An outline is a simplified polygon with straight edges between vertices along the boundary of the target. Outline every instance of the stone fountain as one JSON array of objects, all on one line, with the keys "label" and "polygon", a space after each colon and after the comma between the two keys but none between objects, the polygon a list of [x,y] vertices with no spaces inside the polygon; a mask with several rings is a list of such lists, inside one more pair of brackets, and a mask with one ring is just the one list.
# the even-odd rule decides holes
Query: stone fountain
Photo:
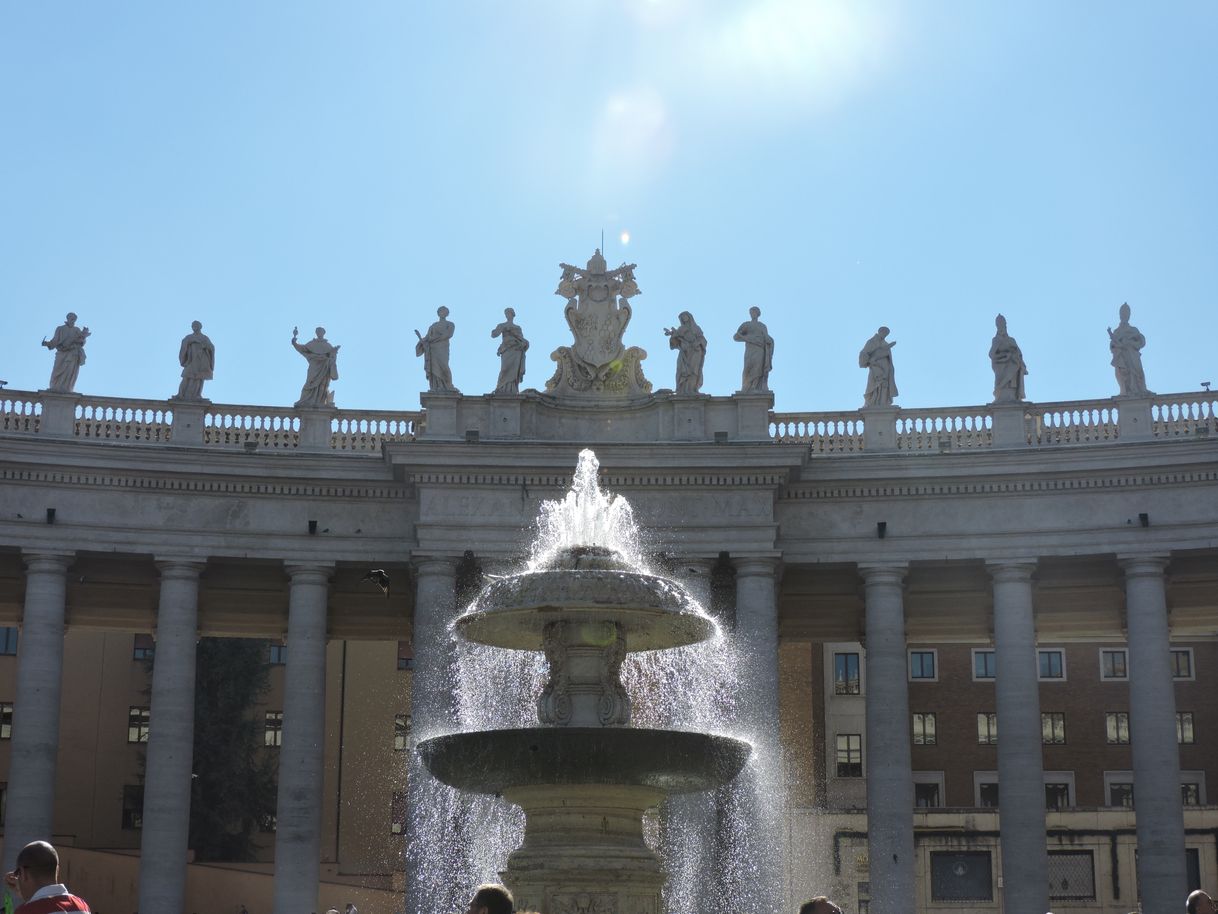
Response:
[{"label": "stone fountain", "polygon": [[548,665],[547,679],[537,701],[539,727],[453,733],[425,740],[417,747],[422,761],[437,779],[460,790],[501,796],[525,811],[524,842],[509,855],[502,877],[516,895],[518,908],[538,908],[550,914],[659,914],[665,875],[660,861],[644,839],[643,816],[669,795],[709,790],[734,780],[752,752],[746,741],[716,734],[631,727],[631,700],[620,677],[627,653],[677,648],[711,639],[716,625],[679,583],[643,570],[630,552],[612,548],[614,528],[632,524],[626,502],[603,497],[596,484],[596,455],[584,450],[571,494],[543,508],[543,547],[523,572],[493,580],[454,625],[455,636],[470,642],[520,651],[543,651]]}]

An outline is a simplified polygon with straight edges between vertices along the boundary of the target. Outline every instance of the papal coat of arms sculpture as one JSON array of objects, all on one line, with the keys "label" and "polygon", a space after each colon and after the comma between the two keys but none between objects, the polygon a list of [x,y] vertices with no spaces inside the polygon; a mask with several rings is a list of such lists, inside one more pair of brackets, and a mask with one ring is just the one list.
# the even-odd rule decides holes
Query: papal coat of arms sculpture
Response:
[{"label": "papal coat of arms sculpture", "polygon": [[643,348],[623,346],[623,336],[633,313],[628,299],[641,293],[633,273],[637,265],[626,263],[611,271],[598,248],[584,268],[561,263],[562,274],[556,293],[567,301],[564,313],[574,339],[573,345],[560,347],[550,355],[557,365],[554,375],[546,384],[547,393],[564,398],[587,400],[625,399],[649,396],[653,385],[643,376],[641,363],[647,357]]}]

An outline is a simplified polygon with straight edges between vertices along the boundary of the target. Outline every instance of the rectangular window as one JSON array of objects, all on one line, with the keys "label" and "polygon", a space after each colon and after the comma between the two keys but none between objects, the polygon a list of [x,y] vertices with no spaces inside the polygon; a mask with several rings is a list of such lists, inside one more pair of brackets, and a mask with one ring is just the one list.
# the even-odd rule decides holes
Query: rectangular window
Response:
[{"label": "rectangular window", "polygon": [[936,902],[962,902],[975,901],[989,902],[993,900],[993,886],[991,856],[989,852],[958,852],[932,851],[930,855],[931,861],[931,888],[932,900]]},{"label": "rectangular window", "polygon": [[915,806],[919,808],[932,808],[941,806],[940,784],[936,783],[914,783],[915,802]]},{"label": "rectangular window", "polygon": [[861,734],[837,734],[836,739],[836,776],[840,778],[863,778],[863,767],[861,747]]},{"label": "rectangular window", "polygon": [[1175,716],[1176,720],[1177,738],[1178,744],[1194,744],[1195,740],[1194,727],[1194,714],[1190,711],[1184,712],[1177,712]]},{"label": "rectangular window", "polygon": [[978,784],[978,806],[985,808],[998,808],[999,804],[999,786],[997,782],[982,782]]},{"label": "rectangular window", "polygon": [[936,745],[936,714],[932,712],[916,712],[912,714],[913,722],[913,745]]},{"label": "rectangular window", "polygon": [[1124,680],[1128,679],[1127,660],[1127,653],[1125,649],[1102,649],[1100,653],[1101,663],[1101,680]]},{"label": "rectangular window", "polygon": [[988,745],[996,745],[997,741],[997,734],[996,713],[992,712],[981,712],[977,714],[977,723],[978,743]]},{"label": "rectangular window", "polygon": [[1046,810],[1062,810],[1070,807],[1070,785],[1066,783],[1047,782],[1045,786]]},{"label": "rectangular window", "polygon": [[150,724],[150,709],[146,707],[129,706],[129,720],[128,743],[147,743]]},{"label": "rectangular window", "polygon": [[1194,679],[1193,660],[1193,652],[1191,648],[1171,650],[1171,666],[1174,679]]},{"label": "rectangular window", "polygon": [[1053,900],[1074,901],[1096,900],[1093,851],[1048,851],[1049,898]]},{"label": "rectangular window", "polygon": [[142,813],[144,789],[143,785],[124,785],[122,789],[122,814],[121,827],[127,830],[142,829]]},{"label": "rectangular window", "polygon": [[133,661],[146,661],[152,659],[154,655],[155,643],[153,636],[146,633],[134,634],[133,641],[132,657]]},{"label": "rectangular window", "polygon": [[834,653],[834,693],[838,695],[861,695],[860,670],[860,655],[856,652]]},{"label": "rectangular window", "polygon": [[268,747],[280,747],[282,743],[283,711],[266,711],[264,725],[264,745]]},{"label": "rectangular window", "polygon": [[14,705],[10,702],[0,703],[0,740],[6,740],[11,739]]},{"label": "rectangular window", "polygon": [[1040,680],[1061,680],[1065,678],[1064,650],[1060,649],[1045,649],[1038,651],[1039,675]]},{"label": "rectangular window", "polygon": [[395,715],[394,728],[394,751],[401,751],[407,749],[409,741],[409,737],[411,726],[411,715],[407,714],[400,714]]},{"label": "rectangular window", "polygon": [[988,649],[975,649],[973,653],[974,667],[973,676],[974,680],[993,680],[996,676],[996,664],[995,651]]},{"label": "rectangular window", "polygon": [[410,641],[398,641],[397,670],[411,670],[413,667],[413,656],[412,645]]},{"label": "rectangular window", "polygon": [[285,665],[287,657],[286,654],[287,649],[285,644],[279,643],[280,644],[272,643],[269,647],[269,651],[268,662],[273,665]]},{"label": "rectangular window", "polygon": [[391,825],[390,832],[394,835],[400,835],[405,834],[407,818],[407,794],[403,792],[394,792],[392,796],[391,809]]},{"label": "rectangular window", "polygon": [[1130,740],[1129,731],[1129,717],[1127,712],[1105,712],[1106,738],[1108,744],[1129,744]]},{"label": "rectangular window", "polygon": [[18,629],[15,627],[0,627],[0,655],[16,655],[18,646]]},{"label": "rectangular window", "polygon": [[1066,740],[1065,733],[1065,712],[1047,712],[1041,714],[1042,722],[1042,743],[1049,745],[1056,745],[1065,744]]},{"label": "rectangular window", "polygon": [[1197,806],[1201,805],[1200,785],[1195,782],[1187,782],[1181,784],[1182,801],[1184,806]]},{"label": "rectangular window", "polygon": [[937,679],[936,668],[936,651],[932,650],[909,651],[909,675],[911,680],[933,680]]},{"label": "rectangular window", "polygon": [[1115,807],[1134,808],[1134,786],[1132,782],[1113,781],[1108,784],[1108,805]]}]

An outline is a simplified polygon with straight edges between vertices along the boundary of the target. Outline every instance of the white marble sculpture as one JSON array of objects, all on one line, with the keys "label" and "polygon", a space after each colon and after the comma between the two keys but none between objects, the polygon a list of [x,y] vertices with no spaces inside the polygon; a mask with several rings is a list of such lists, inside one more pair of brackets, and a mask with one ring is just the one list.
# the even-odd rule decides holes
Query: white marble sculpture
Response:
[{"label": "white marble sculpture", "polygon": [[194,320],[191,326],[193,331],[182,339],[179,352],[179,362],[182,367],[181,380],[178,392],[172,399],[194,401],[203,399],[202,392],[204,382],[213,378],[215,359],[214,346],[208,336],[202,333],[202,323]]},{"label": "white marble sculpture", "polygon": [[1146,339],[1137,328],[1129,323],[1131,308],[1126,302],[1119,309],[1120,322],[1115,330],[1109,326],[1110,349],[1112,356],[1111,363],[1114,368],[1119,388],[1119,396],[1145,396],[1153,393],[1147,389],[1140,351],[1146,346]]},{"label": "white marble sculpture", "polygon": [[307,377],[298,400],[294,405],[298,408],[317,408],[334,407],[334,398],[329,388],[331,381],[338,379],[337,356],[340,347],[331,344],[325,337],[325,329],[318,326],[315,330],[316,337],[304,344],[298,343],[298,328],[294,328],[291,342],[293,347],[308,361]]},{"label": "white marble sculpture", "polygon": [[514,321],[515,313],[512,308],[506,308],[504,312],[505,320],[494,328],[491,333],[492,338],[502,338],[497,353],[502,360],[495,394],[517,395],[525,372],[526,354],[530,343],[524,338],[522,330]]},{"label": "white marble sculpture", "polygon": [[750,320],[741,325],[732,338],[736,341],[745,343],[745,351],[743,367],[741,393],[769,391],[768,379],[772,366],[774,340],[769,334],[766,325],[759,320],[761,310],[755,306],[749,309]]},{"label": "white marble sculpture", "polygon": [[706,338],[690,312],[684,311],[679,314],[679,325],[675,328],[666,328],[664,332],[669,338],[670,349],[678,350],[675,390],[677,394],[699,394],[703,381],[703,368],[707,344]]},{"label": "white marble sculpture", "polygon": [[868,376],[864,407],[890,407],[898,393],[896,385],[891,354],[891,349],[896,345],[896,341],[888,342],[886,338],[891,330],[887,326],[882,326],[867,342],[859,354],[859,366],[868,369]]},{"label": "white marble sculpture", "polygon": [[415,329],[417,340],[415,354],[424,358],[424,370],[428,383],[430,392],[458,392],[453,384],[449,360],[449,342],[455,331],[455,325],[448,319],[449,309],[441,305],[437,310],[438,320],[432,323],[425,336]]},{"label": "white marble sculpture", "polygon": [[80,367],[87,361],[83,346],[91,332],[88,327],[79,328],[75,326],[77,318],[75,313],[69,312],[66,316],[65,323],[57,328],[50,340],[43,338],[42,345],[47,348],[56,351],[48,389],[53,392],[62,393],[70,393],[74,390]]},{"label": "white marble sculpture", "polygon": [[547,392],[560,396],[589,400],[641,396],[650,393],[651,385],[643,376],[641,363],[647,356],[642,348],[624,346],[623,337],[632,315],[629,299],[641,293],[634,276],[635,264],[624,264],[611,271],[598,248],[584,268],[561,263],[562,274],[556,293],[567,300],[564,314],[574,339],[573,345],[560,347],[550,355],[557,364],[554,376],[546,383]]},{"label": "white marble sculpture", "polygon": [[996,318],[996,332],[989,351],[989,356],[995,376],[994,395],[994,403],[1022,402],[1026,397],[1024,379],[1028,372],[1022,353],[1015,339],[1008,335],[1006,320],[1000,313]]}]

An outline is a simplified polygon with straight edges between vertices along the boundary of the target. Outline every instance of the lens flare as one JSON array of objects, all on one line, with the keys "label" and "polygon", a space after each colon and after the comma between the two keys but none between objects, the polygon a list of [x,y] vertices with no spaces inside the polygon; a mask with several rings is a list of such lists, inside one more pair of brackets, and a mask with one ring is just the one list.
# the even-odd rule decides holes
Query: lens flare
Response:
[{"label": "lens flare", "polygon": [[624,245],[629,245],[631,238],[629,231],[623,231],[620,235],[620,243]]}]

